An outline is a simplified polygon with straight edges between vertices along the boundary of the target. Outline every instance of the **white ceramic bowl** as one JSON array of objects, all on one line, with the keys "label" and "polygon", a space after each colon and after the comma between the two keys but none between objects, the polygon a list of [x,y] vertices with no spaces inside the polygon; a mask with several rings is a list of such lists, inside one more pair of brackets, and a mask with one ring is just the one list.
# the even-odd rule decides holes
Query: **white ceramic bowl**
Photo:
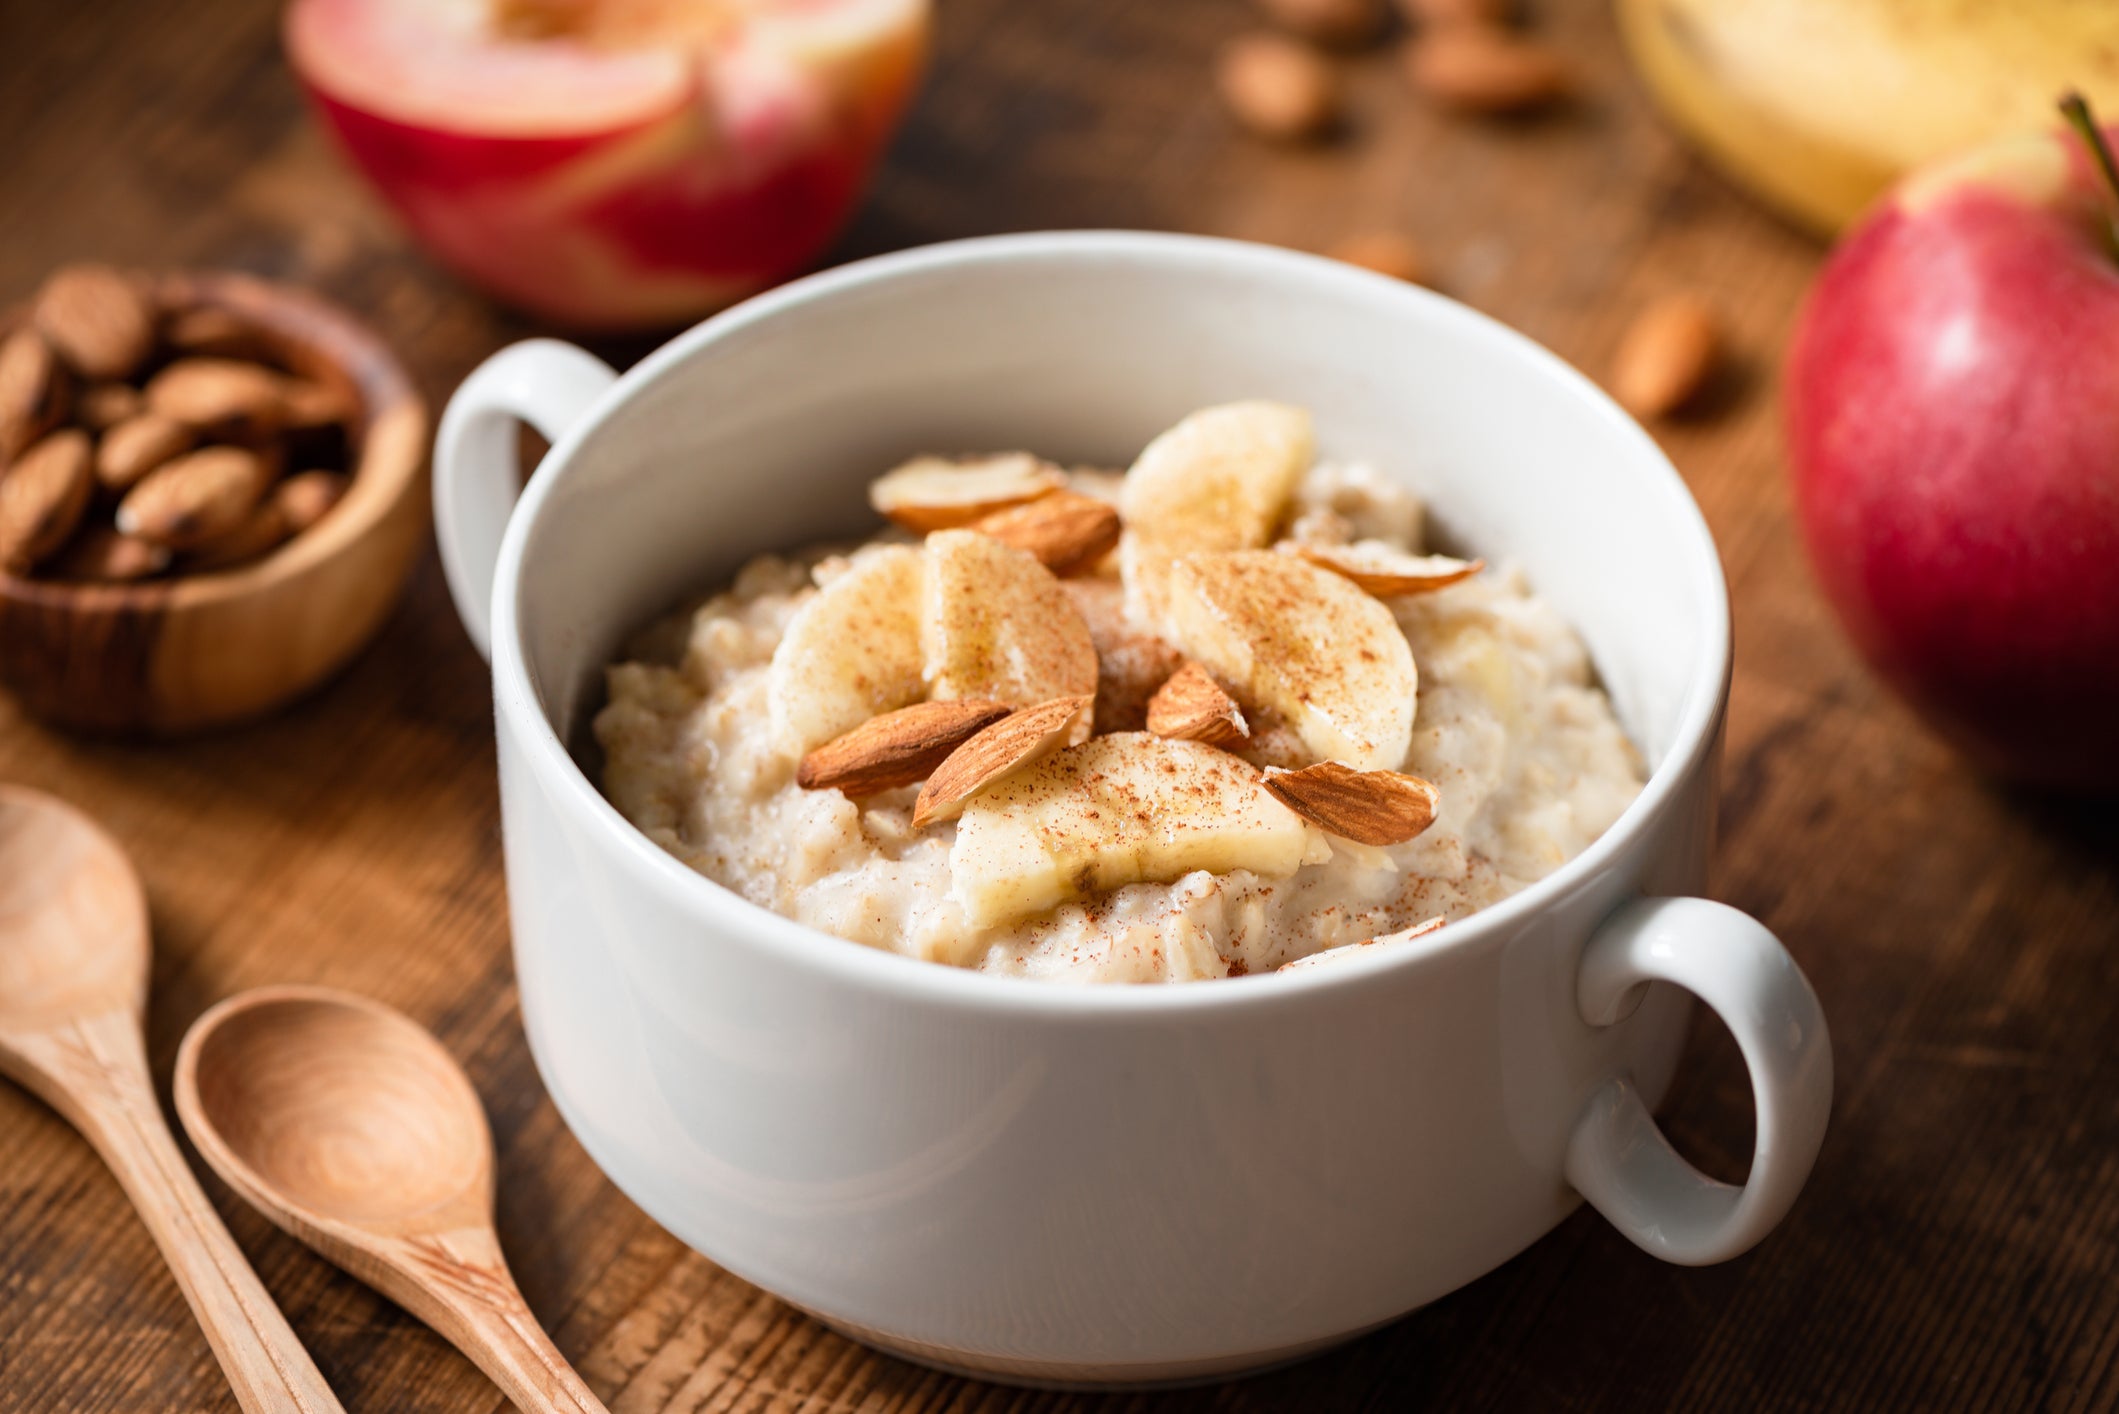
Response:
[{"label": "white ceramic bowl", "polygon": [[[1656,1256],[1700,1264],[1745,1251],[1784,1214],[1810,1169],[1830,1108],[1830,1049],[1815,998],[1779,943],[1743,914],[1701,900],[1729,660],[1727,593],[1703,519],[1664,456],[1596,388],[1526,339],[1444,298],[1326,261],[1266,248],[1178,236],[1099,233],[1005,237],[938,246],[844,267],[753,300],[683,335],[622,378],[577,349],[541,340],[506,349],[470,377],[447,410],[435,465],[444,559],[466,623],[493,663],[509,889],[524,1022],[541,1072],[564,1118],[612,1179],[660,1223],[723,1266],[866,1341],[934,1363],[1020,1380],[1141,1381],[1207,1376],[1293,1357],[1387,1321],[1492,1270],[1586,1199]],[[1122,465],[1153,434],[1194,408],[1246,396],[1310,406],[1326,453],[1366,459],[1417,487],[1449,532],[1488,558],[1514,558],[1586,638],[1620,716],[1654,767],[1645,792],[1606,837],[1537,886],[1441,933],[1431,948],[1299,973],[1166,987],[1079,989],[989,977],[876,952],[782,920],[686,870],[627,825],[568,751],[601,701],[601,671],[625,633],[764,550],[866,529],[865,480],[913,451],[1027,446],[1058,459]],[[1744,1187],[1710,1182],[1670,1150],[1649,1113],[1668,1087],[1686,1031],[1690,990],[1720,1012],[1752,1068],[1758,1149]],[[510,516],[515,418],[556,444]]]}]

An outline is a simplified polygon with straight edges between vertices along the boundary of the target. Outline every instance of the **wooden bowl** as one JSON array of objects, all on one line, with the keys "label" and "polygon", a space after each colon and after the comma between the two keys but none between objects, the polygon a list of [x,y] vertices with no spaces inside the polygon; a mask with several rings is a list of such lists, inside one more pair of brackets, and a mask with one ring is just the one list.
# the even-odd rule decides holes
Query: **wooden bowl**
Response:
[{"label": "wooden bowl", "polygon": [[127,584],[85,584],[14,577],[0,570],[0,680],[30,712],[59,725],[101,732],[174,735],[255,718],[298,697],[344,665],[372,638],[393,606],[425,541],[431,513],[426,474],[428,413],[400,364],[376,336],[344,312],[305,292],[236,274],[202,273],[167,276],[156,284],[162,307],[219,306],[257,328],[277,355],[296,373],[338,383],[360,408],[348,428],[349,491],[328,516],[263,559],[231,569]]}]

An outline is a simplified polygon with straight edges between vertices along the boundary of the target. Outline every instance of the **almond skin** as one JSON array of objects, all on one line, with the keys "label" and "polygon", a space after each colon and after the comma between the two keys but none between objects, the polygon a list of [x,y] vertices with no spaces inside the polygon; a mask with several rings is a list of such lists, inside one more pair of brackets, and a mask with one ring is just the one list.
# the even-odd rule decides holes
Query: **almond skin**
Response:
[{"label": "almond skin", "polygon": [[1272,23],[1291,34],[1316,44],[1336,48],[1358,48],[1380,37],[1387,17],[1384,0],[1259,0],[1259,7]]},{"label": "almond skin", "polygon": [[340,502],[350,487],[350,479],[339,473],[321,470],[311,470],[289,477],[276,487],[271,498],[286,517],[290,534],[300,534],[316,524]]},{"label": "almond skin", "polygon": [[93,485],[90,443],[86,433],[69,427],[49,435],[27,449],[0,478],[0,565],[14,572],[32,567],[61,549],[77,527],[89,506]]},{"label": "almond skin", "polygon": [[287,414],[284,379],[279,374],[253,363],[217,358],[186,358],[170,365],[150,379],[145,391],[149,410],[211,434],[262,436],[278,431]]},{"label": "almond skin", "polygon": [[796,783],[806,789],[836,789],[851,798],[865,797],[926,780],[941,763],[978,732],[1011,714],[1005,703],[980,700],[926,701],[876,717],[858,728],[808,753],[799,764]]},{"label": "almond skin", "polygon": [[1248,741],[1251,732],[1239,706],[1199,663],[1188,661],[1151,696],[1147,709],[1147,729],[1159,737],[1197,741],[1224,748]]},{"label": "almond skin", "polygon": [[1098,498],[1071,491],[1057,491],[1025,504],[989,514],[970,525],[971,529],[1033,554],[1056,576],[1064,577],[1092,567],[1117,545],[1123,527],[1116,508]]},{"label": "almond skin", "polygon": [[164,547],[120,533],[110,526],[94,525],[77,534],[47,568],[51,578],[66,581],[113,583],[134,582],[163,572],[172,562],[171,552]]},{"label": "almond skin", "polygon": [[82,390],[76,401],[74,412],[76,420],[91,431],[104,432],[145,412],[144,399],[140,391],[125,383],[106,382],[92,385]]},{"label": "almond skin", "polygon": [[192,428],[156,413],[143,413],[106,431],[98,445],[95,457],[96,480],[107,490],[121,494],[129,490],[150,472],[191,448],[196,438]]},{"label": "almond skin", "polygon": [[1430,267],[1417,246],[1403,234],[1391,231],[1378,231],[1349,238],[1332,247],[1327,253],[1331,258],[1409,283],[1424,285],[1430,283]]},{"label": "almond skin", "polygon": [[1045,759],[1066,744],[1076,720],[1093,705],[1093,695],[1057,699],[1016,711],[978,732],[954,751],[930,774],[915,803],[913,823],[916,828],[958,816],[970,799],[1014,773]]},{"label": "almond skin", "polygon": [[266,466],[255,453],[237,447],[213,446],[184,455],[155,469],[134,487],[119,504],[115,517],[118,530],[180,551],[200,547],[241,527],[263,495],[267,480]]},{"label": "almond skin", "polygon": [[1418,777],[1391,771],[1358,771],[1339,762],[1324,762],[1296,771],[1268,771],[1264,783],[1267,790],[1297,814],[1327,831],[1364,845],[1383,846],[1398,844],[1416,837],[1432,824],[1440,797],[1434,786]]},{"label": "almond skin", "polygon": [[181,558],[182,569],[191,572],[207,572],[232,568],[260,559],[290,539],[292,533],[284,514],[275,501],[267,499],[257,505],[229,530],[186,551]]},{"label": "almond skin", "polygon": [[120,380],[135,371],[153,350],[155,321],[152,306],[132,281],[117,271],[101,265],[77,265],[61,268],[47,279],[33,306],[31,319],[60,355],[74,370],[93,380]]},{"label": "almond skin", "polygon": [[1255,135],[1276,141],[1301,142],[1323,138],[1340,123],[1342,98],[1338,76],[1329,61],[1305,45],[1274,34],[1260,33],[1234,38],[1223,49],[1215,72],[1222,100],[1240,125]]},{"label": "almond skin", "polygon": [[0,341],[0,471],[59,420],[64,390],[52,348],[34,328],[22,327]]},{"label": "almond skin", "polygon": [[1548,105],[1568,95],[1574,86],[1573,73],[1564,59],[1551,49],[1497,27],[1478,24],[1455,24],[1429,29],[1410,47],[1407,70],[1416,86],[1443,106],[1465,113],[1494,115],[1517,113]]},{"label": "almond skin", "polygon": [[1611,386],[1614,396],[1637,417],[1650,418],[1667,416],[1690,402],[1711,379],[1719,362],[1722,342],[1714,310],[1704,299],[1690,294],[1674,294],[1653,302],[1636,317],[1622,338],[1613,365]]}]

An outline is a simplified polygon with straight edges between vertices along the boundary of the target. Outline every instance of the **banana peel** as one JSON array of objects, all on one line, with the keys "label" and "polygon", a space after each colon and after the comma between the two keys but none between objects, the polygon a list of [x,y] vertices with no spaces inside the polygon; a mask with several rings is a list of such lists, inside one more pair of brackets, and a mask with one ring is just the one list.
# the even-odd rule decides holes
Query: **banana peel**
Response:
[{"label": "banana peel", "polygon": [[1795,222],[1826,236],[1844,227],[1901,173],[2003,133],[2053,127],[2056,100],[2069,89],[2081,90],[2105,115],[2119,114],[2119,0],[1617,0],[1621,30],[1636,67],[1669,119],[1740,184]]}]

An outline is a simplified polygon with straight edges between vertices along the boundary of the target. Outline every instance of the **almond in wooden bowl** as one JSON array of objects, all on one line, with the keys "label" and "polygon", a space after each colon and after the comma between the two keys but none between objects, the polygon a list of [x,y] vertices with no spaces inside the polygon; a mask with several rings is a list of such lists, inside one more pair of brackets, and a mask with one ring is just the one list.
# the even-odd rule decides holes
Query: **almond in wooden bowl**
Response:
[{"label": "almond in wooden bowl", "polygon": [[[0,568],[0,682],[31,712],[62,726],[106,732],[171,736],[261,716],[315,687],[366,645],[393,606],[425,539],[430,514],[425,472],[428,413],[398,361],[371,331],[314,295],[240,275],[197,272],[138,283],[159,330],[153,351],[135,361],[133,337],[95,342],[89,368],[70,360],[59,339],[54,377],[69,406],[106,408],[84,430],[108,445],[119,424],[137,417],[186,417],[186,397],[215,403],[217,423],[155,440],[136,429],[116,439],[123,466],[97,471],[139,485],[193,445],[244,446],[276,479],[282,470],[328,475],[257,486],[256,513],[230,517],[226,535],[191,546],[161,545],[111,528],[118,488],[106,479],[92,521],[30,570]],[[284,395],[267,407],[208,365],[200,378],[199,360],[233,356],[262,361]],[[174,341],[172,330],[206,328],[249,332],[241,353],[225,337],[195,351]],[[0,321],[0,344],[30,326],[26,308]],[[256,534],[270,520],[284,528],[277,540]],[[188,361],[195,366],[171,383],[165,376]]]}]

